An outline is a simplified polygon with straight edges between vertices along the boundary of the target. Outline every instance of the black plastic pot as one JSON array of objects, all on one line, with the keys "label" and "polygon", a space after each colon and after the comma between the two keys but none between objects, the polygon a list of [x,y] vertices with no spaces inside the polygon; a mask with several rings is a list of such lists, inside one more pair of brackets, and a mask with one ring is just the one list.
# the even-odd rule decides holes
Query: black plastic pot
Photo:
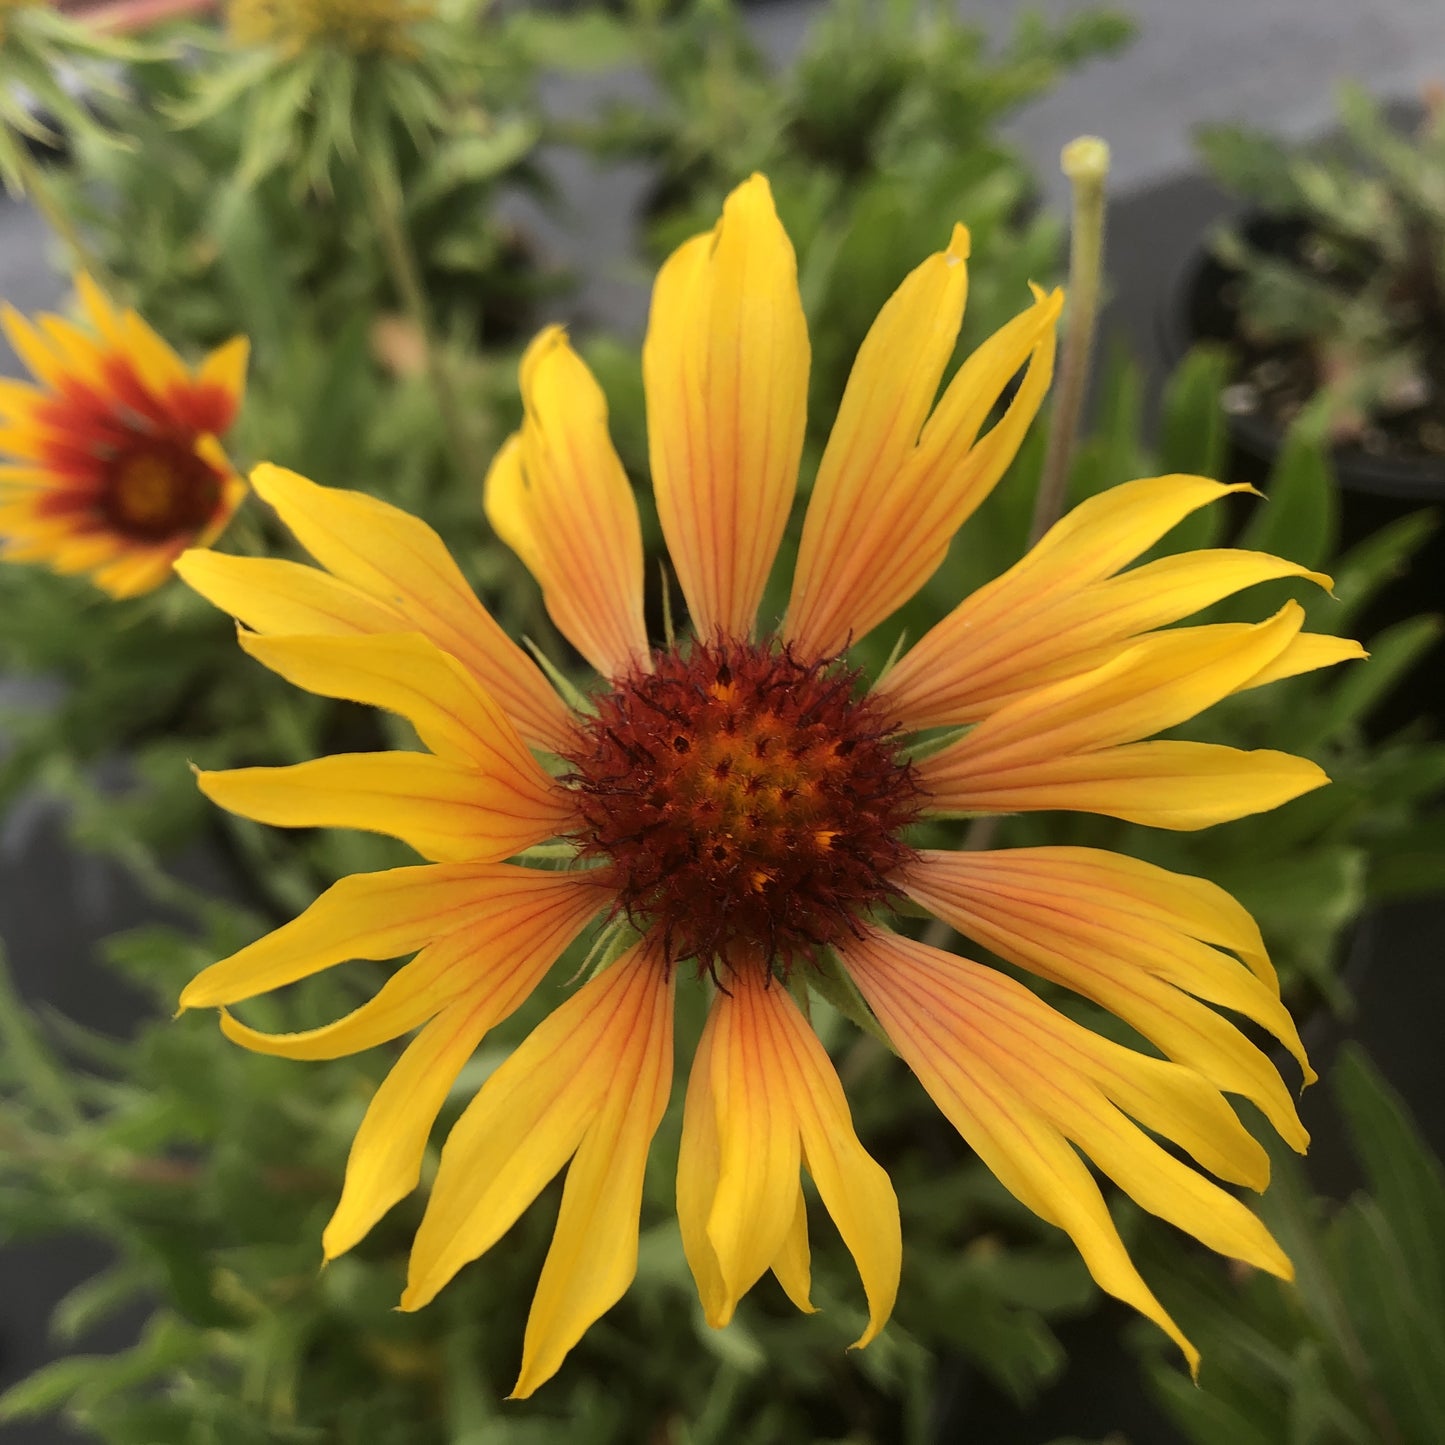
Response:
[{"label": "black plastic pot", "polygon": [[[1357,449],[1336,448],[1331,457],[1339,490],[1340,547],[1343,551],[1388,524],[1427,507],[1439,509],[1441,524],[1415,556],[1408,572],[1390,584],[1360,619],[1359,632],[1365,640],[1388,625],[1424,613],[1445,612],[1445,459],[1408,460],[1375,456]],[[1165,300],[1160,339],[1166,362],[1172,367],[1198,342],[1230,343],[1236,340],[1237,315],[1224,294],[1233,275],[1201,239],[1184,261]],[[1373,722],[1386,733],[1424,713],[1434,719],[1438,731],[1445,722],[1445,644],[1430,649],[1392,699],[1384,703]],[[1232,414],[1228,418],[1230,448],[1226,479],[1265,486],[1283,441],[1283,428],[1264,416]],[[1232,222],[1247,241],[1260,250],[1284,251],[1301,238],[1303,221],[1248,212]]]},{"label": "black plastic pot", "polygon": [[[1224,296],[1234,274],[1212,254],[1206,239],[1197,246],[1180,269],[1164,321],[1164,349],[1170,363],[1178,362],[1193,344],[1202,341],[1233,342],[1237,335],[1237,313]],[[1422,458],[1411,460],[1375,456],[1357,449],[1338,448],[1333,460],[1341,490],[1425,506],[1445,502],[1445,458]],[[1259,251],[1281,253],[1292,249],[1307,229],[1302,221],[1259,213],[1247,213],[1233,223],[1244,239]],[[1268,469],[1280,446],[1282,429],[1268,418],[1248,414],[1230,416],[1232,441],[1243,456]]]}]

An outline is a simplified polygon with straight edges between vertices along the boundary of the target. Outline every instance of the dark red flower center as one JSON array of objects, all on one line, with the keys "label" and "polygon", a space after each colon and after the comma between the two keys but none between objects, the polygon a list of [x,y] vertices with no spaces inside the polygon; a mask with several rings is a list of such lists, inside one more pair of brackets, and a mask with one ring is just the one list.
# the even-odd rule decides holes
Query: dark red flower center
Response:
[{"label": "dark red flower center", "polygon": [[159,542],[178,535],[199,533],[214,514],[221,495],[222,481],[216,470],[190,448],[176,441],[159,438],[146,440],[117,454],[107,466],[99,500],[107,523],[118,532],[142,541]]},{"label": "dark red flower center", "polygon": [[744,951],[763,955],[781,970],[848,935],[860,914],[896,895],[891,879],[912,853],[901,833],[918,815],[922,798],[912,766],[899,754],[894,726],[859,690],[860,674],[837,664],[806,664],[776,645],[725,642],[658,654],[652,672],[635,672],[598,699],[596,715],[578,719],[575,743],[566,755],[585,825],[579,839],[582,856],[610,862],[619,888],[619,908],[639,927],[659,931],[670,960],[693,958],[709,969]]}]

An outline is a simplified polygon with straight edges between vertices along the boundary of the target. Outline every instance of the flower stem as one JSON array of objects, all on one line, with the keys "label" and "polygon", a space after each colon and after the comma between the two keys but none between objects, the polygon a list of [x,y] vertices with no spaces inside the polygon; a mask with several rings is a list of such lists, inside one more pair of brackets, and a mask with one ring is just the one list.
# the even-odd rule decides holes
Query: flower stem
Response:
[{"label": "flower stem", "polygon": [[1030,546],[1050,528],[1063,512],[1083,404],[1086,394],[1100,299],[1105,225],[1105,186],[1111,157],[1106,142],[1086,135],[1071,142],[1062,151],[1061,166],[1072,187],[1073,199],[1067,329],[1064,340],[1058,389],[1030,534]]},{"label": "flower stem", "polygon": [[471,446],[453,374],[439,343],[432,308],[425,289],[421,268],[403,219],[400,184],[391,168],[379,162],[369,146],[359,146],[361,171],[392,280],[423,343],[427,372],[433,388],[455,467],[460,477],[482,481],[475,469],[475,449]]},{"label": "flower stem", "polygon": [[13,148],[15,166],[20,178],[22,192],[68,250],[72,271],[87,273],[107,294],[114,295],[114,281],[107,266],[82,233],[71,214],[60,200],[43,166],[38,162],[24,139],[18,138]]}]

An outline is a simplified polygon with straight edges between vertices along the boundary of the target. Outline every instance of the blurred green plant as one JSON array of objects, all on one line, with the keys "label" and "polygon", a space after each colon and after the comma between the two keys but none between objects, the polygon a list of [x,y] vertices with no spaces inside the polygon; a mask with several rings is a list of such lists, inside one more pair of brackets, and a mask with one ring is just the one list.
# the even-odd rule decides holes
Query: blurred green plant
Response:
[{"label": "blurred green plant", "polygon": [[1232,304],[1245,356],[1239,405],[1250,404],[1285,422],[1305,407],[1322,414],[1335,441],[1375,452],[1428,458],[1445,467],[1445,149],[1445,96],[1433,94],[1412,134],[1403,129],[1361,87],[1349,85],[1340,92],[1341,139],[1322,145],[1295,148],[1258,130],[1230,125],[1203,127],[1197,138],[1206,164],[1222,184],[1278,222],[1271,231],[1250,235],[1237,228],[1222,231],[1213,242],[1215,254],[1238,277]]},{"label": "blurred green plant", "polygon": [[1248,1271],[1231,1278],[1178,1257],[1160,1262],[1160,1296],[1201,1345],[1205,1359],[1197,1388],[1171,1367],[1143,1334],[1137,1336],[1151,1390],[1190,1442],[1206,1445],[1434,1445],[1445,1407],[1445,1169],[1420,1137],[1404,1106],[1362,1051],[1353,1045],[1344,1050],[1329,1079],[1338,1111],[1364,1173],[1364,1189],[1342,1205],[1312,1197],[1301,1164],[1276,1152],[1275,1176],[1259,1210],[1295,1262],[1298,1278],[1293,1288]]},{"label": "blurred green plant", "polygon": [[695,0],[666,10],[651,0],[635,0],[640,50],[658,99],[614,106],[582,138],[606,156],[646,160],[654,175],[648,203],[648,238],[655,257],[713,224],[727,192],[754,170],[768,174],[782,219],[797,250],[805,310],[828,321],[814,332],[810,415],[832,418],[857,346],[903,273],[944,242],[953,219],[964,219],[972,231],[974,255],[987,260],[974,269],[961,344],[970,349],[1027,303],[1027,282],[1059,279],[1062,230],[1057,218],[1038,209],[1035,178],[998,134],[1003,121],[1078,66],[1121,49],[1134,34],[1130,22],[1113,12],[1087,9],[1051,25],[1032,14],[1022,17],[1011,40],[994,54],[981,31],[961,23],[949,9],[906,0],[877,5],[848,0],[821,9],[797,59],[775,75],[732,4]]}]

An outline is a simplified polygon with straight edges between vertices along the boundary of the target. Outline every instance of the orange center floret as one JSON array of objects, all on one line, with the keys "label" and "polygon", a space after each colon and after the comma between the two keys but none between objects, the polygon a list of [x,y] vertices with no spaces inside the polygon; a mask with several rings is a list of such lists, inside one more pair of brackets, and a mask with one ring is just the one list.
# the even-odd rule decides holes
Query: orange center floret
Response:
[{"label": "orange center floret", "polygon": [[176,442],[157,439],[118,454],[109,465],[101,500],[107,521],[119,532],[147,541],[161,541],[178,534],[198,532],[212,516],[220,498],[221,482],[213,468],[188,448]]},{"label": "orange center floret", "polygon": [[785,972],[797,957],[842,940],[861,913],[896,894],[891,878],[912,852],[900,835],[918,814],[921,798],[911,766],[899,757],[893,728],[869,700],[857,697],[859,675],[835,665],[808,665],[769,645],[721,643],[657,655],[653,672],[631,674],[598,700],[596,716],[579,720],[575,745],[567,754],[586,826],[579,840],[583,856],[611,862],[619,888],[619,906],[638,927],[659,930],[670,959],[694,958],[712,968],[745,951],[766,956]]}]

